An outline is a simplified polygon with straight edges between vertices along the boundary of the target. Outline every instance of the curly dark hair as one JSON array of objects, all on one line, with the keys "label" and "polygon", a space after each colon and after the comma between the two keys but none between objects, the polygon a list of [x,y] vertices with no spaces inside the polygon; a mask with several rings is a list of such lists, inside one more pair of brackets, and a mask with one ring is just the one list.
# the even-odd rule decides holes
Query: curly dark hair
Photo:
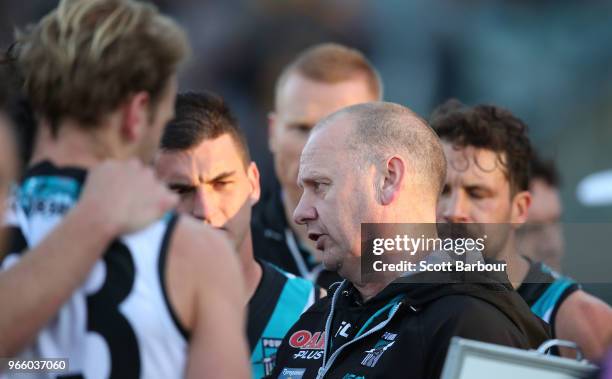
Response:
[{"label": "curly dark hair", "polygon": [[481,104],[470,107],[463,104],[455,99],[451,99],[436,108],[430,118],[430,124],[441,140],[452,143],[457,149],[469,146],[491,150],[498,153],[498,161],[502,166],[510,184],[513,193],[528,190],[530,175],[530,162],[532,158],[532,145],[527,135],[528,129],[526,124],[507,110],[496,106]]}]

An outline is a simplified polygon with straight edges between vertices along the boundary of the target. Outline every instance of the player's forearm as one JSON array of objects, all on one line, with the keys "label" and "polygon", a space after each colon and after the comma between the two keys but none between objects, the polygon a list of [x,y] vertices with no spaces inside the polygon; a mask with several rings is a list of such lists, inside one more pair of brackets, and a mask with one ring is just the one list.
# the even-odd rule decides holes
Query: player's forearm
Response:
[{"label": "player's forearm", "polygon": [[39,330],[53,317],[74,291],[85,279],[95,262],[103,252],[113,237],[114,229],[94,213],[95,207],[83,204],[75,207],[65,218],[62,223],[35,248],[25,253],[22,259],[14,266],[8,270],[0,273],[0,301],[2,305],[0,316],[0,356],[13,356],[23,349],[34,337]]}]

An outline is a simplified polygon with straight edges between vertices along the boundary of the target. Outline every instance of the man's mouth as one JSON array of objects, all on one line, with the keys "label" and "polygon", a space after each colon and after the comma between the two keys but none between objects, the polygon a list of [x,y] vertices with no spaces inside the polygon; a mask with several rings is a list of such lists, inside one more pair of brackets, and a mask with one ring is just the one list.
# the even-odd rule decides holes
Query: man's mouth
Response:
[{"label": "man's mouth", "polygon": [[320,237],[324,236],[324,234],[316,233],[308,233],[308,238],[313,241],[315,242],[316,249],[322,251],[324,247],[324,239]]}]

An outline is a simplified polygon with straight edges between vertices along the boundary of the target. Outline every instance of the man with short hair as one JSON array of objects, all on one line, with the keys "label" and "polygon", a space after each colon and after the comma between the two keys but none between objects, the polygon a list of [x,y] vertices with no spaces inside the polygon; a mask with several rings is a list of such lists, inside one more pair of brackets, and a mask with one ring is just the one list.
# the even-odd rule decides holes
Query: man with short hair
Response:
[{"label": "man with short hair", "polygon": [[[331,294],[311,307],[290,330],[279,349],[276,368],[271,378],[334,378],[363,377],[406,378],[439,378],[450,340],[454,336],[524,348],[534,348],[548,336],[543,323],[532,314],[520,297],[505,284],[481,275],[474,282],[440,281],[436,272],[389,272],[372,281],[362,276],[362,223],[385,225],[402,223],[417,224],[430,230],[435,221],[437,200],[445,175],[446,163],[440,142],[431,129],[409,109],[393,103],[366,103],[345,108],[320,121],[310,135],[301,156],[298,181],[303,193],[294,213],[296,223],[306,225],[308,234],[321,252],[323,264],[345,279]],[[427,261],[443,256],[420,250],[405,258],[413,263],[422,258]]]},{"label": "man with short hair", "polygon": [[251,353],[252,377],[260,378],[271,373],[278,346],[288,330],[298,318],[301,313],[321,297],[321,290],[308,280],[283,272],[267,262],[254,258],[254,254],[250,226],[251,208],[259,199],[260,193],[259,174],[256,164],[251,160],[245,137],[236,120],[222,99],[212,93],[188,93],[177,96],[174,120],[165,128],[161,141],[161,149],[157,156],[155,165],[158,175],[180,198],[178,209],[227,234],[238,253],[249,299],[248,304],[247,331]]},{"label": "man with short hair", "polygon": [[[44,159],[27,171],[20,185],[8,222],[21,233],[22,248],[10,251],[2,266],[10,273],[18,263],[30,259],[22,250],[36,246],[77,204],[87,170],[107,159],[152,161],[165,123],[172,118],[176,86],[176,71],[188,52],[187,40],[179,27],[149,4],[127,0],[101,0],[75,1],[63,0],[31,30],[21,35],[18,60],[25,79],[25,91],[34,108],[50,126],[53,143],[45,143],[38,155]],[[56,277],[57,285],[72,290],[70,297],[22,354],[21,358],[69,358],[69,376],[141,377],[145,378],[202,377],[211,373],[224,378],[245,378],[249,376],[246,346],[242,333],[244,292],[237,263],[228,242],[215,231],[189,219],[171,214],[136,233],[142,225],[112,242],[102,257],[88,255],[81,260],[80,270]],[[75,278],[81,283],[71,288]],[[101,232],[93,227],[91,233]]]},{"label": "man with short hair", "polygon": [[528,214],[527,222],[518,230],[518,234],[521,251],[525,256],[536,262],[542,262],[557,272],[561,272],[561,263],[564,252],[564,242],[560,222],[562,211],[562,207],[559,190],[560,181],[558,173],[553,160],[544,160],[538,154],[534,154],[530,163],[531,173],[529,184],[529,190],[532,200]]},{"label": "man with short hair", "polygon": [[253,212],[253,233],[255,252],[257,256],[270,262],[289,272],[312,280],[324,288],[339,279],[337,275],[324,270],[320,262],[320,254],[307,236],[304,228],[293,221],[292,215],[302,192],[296,183],[300,155],[311,130],[319,120],[344,107],[365,102],[381,100],[383,91],[381,80],[376,70],[361,52],[335,43],[324,43],[312,47],[299,54],[283,71],[277,81],[275,91],[275,109],[269,114],[269,146],[273,155],[275,171],[280,186],[265,195]]},{"label": "man with short hair", "polygon": [[601,357],[612,336],[612,311],[608,305],[581,290],[577,283],[556,273],[540,262],[534,262],[522,256],[517,248],[516,229],[526,221],[531,200],[529,189],[529,167],[532,151],[525,124],[507,110],[495,106],[479,105],[468,107],[453,100],[442,105],[432,116],[432,126],[442,141],[448,164],[446,181],[438,206],[437,217],[440,222],[461,223],[495,224],[493,233],[489,233],[485,253],[490,258],[507,261],[509,280],[534,313],[550,324],[555,337],[576,342],[589,359],[595,360]]}]

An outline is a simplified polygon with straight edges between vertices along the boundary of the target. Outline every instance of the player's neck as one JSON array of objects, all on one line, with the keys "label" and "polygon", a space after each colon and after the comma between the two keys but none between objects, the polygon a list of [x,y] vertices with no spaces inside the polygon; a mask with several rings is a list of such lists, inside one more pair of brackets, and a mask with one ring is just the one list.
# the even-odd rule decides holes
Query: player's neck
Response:
[{"label": "player's neck", "polygon": [[290,196],[286,195],[282,197],[283,208],[287,222],[289,226],[298,239],[300,243],[304,246],[308,247],[313,257],[316,262],[320,262],[322,258],[320,251],[316,249],[316,245],[314,241],[308,239],[307,230],[305,226],[296,224],[293,219],[293,212],[297,206],[290,198]]},{"label": "player's neck", "polygon": [[86,130],[74,122],[66,121],[60,125],[56,136],[48,138],[37,147],[37,151],[32,164],[45,160],[49,160],[58,166],[70,166],[86,168],[90,168],[105,159],[119,159],[122,155],[119,148],[113,148],[112,144],[106,132],[101,128],[98,130]]},{"label": "player's neck", "polygon": [[527,274],[529,269],[529,265],[527,261],[521,257],[520,253],[516,250],[515,235],[511,234],[503,251],[498,259],[506,261],[507,265],[507,274],[510,282],[515,289],[521,285]]},{"label": "player's neck", "polygon": [[250,299],[254,294],[262,278],[262,269],[261,267],[254,258],[252,239],[250,230],[248,231],[241,246],[238,249],[239,258],[241,263],[243,276],[246,288],[247,295],[247,299]]}]

